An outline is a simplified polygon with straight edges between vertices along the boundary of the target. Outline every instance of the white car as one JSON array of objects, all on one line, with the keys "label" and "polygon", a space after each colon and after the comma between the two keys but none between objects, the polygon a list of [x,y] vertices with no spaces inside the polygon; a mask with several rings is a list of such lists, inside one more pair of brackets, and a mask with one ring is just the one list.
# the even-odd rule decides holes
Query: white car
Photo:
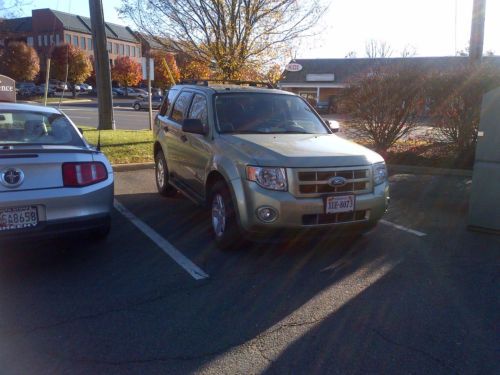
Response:
[{"label": "white car", "polygon": [[90,92],[93,88],[91,85],[84,83],[80,83],[77,85],[79,85],[81,90],[86,92]]},{"label": "white car", "polygon": [[56,237],[77,232],[89,232],[98,237],[106,236],[110,230],[111,212],[113,205],[114,178],[112,167],[104,154],[87,143],[78,129],[65,114],[55,108],[13,103],[0,103],[0,240],[9,238]]}]

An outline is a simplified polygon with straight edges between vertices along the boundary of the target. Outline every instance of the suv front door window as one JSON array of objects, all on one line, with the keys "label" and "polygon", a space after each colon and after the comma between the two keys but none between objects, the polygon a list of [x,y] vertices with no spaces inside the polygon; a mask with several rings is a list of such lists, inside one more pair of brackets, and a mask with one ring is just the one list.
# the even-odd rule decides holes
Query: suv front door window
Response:
[{"label": "suv front door window", "polygon": [[[185,177],[185,181],[193,191],[204,191],[204,179],[211,154],[210,151],[209,137],[197,134],[192,134],[184,133],[184,135],[187,139],[185,166],[187,167],[182,171],[186,173]],[[208,118],[208,110],[207,101],[204,95],[199,94],[195,94],[187,117],[191,119],[199,119],[210,133]]]}]

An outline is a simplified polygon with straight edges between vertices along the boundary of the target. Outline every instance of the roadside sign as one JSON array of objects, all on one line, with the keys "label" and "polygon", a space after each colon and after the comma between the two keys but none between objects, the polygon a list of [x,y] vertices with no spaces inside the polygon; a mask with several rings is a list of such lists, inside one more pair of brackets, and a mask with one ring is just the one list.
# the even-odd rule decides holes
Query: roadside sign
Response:
[{"label": "roadside sign", "polygon": [[[145,81],[147,78],[147,70],[146,72],[147,59],[146,57],[142,57],[141,65],[142,67],[142,76]],[[150,61],[150,79],[153,80],[154,80],[154,59],[151,58]]]},{"label": "roadside sign", "polygon": [[12,79],[6,76],[2,75],[0,75],[0,102],[16,102],[16,98],[15,81]]},{"label": "roadside sign", "polygon": [[302,70],[302,65],[297,63],[290,63],[286,65],[285,70],[292,72],[297,72]]}]

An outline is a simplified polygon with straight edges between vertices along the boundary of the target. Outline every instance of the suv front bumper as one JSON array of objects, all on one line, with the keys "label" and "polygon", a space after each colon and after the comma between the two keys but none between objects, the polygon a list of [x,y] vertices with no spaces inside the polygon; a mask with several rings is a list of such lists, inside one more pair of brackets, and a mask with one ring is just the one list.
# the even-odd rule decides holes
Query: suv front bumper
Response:
[{"label": "suv front bumper", "polygon": [[[284,229],[316,229],[338,227],[372,226],[380,219],[388,208],[389,200],[389,186],[387,182],[374,187],[371,193],[356,195],[354,212],[351,216],[347,215],[325,215],[325,202],[324,197],[298,198],[290,193],[263,189],[254,182],[249,181],[233,180],[232,185],[240,226],[244,231],[259,233]],[[262,221],[257,214],[257,210],[261,207],[272,207],[279,213],[275,221],[268,223]],[[340,194],[345,195],[350,193]]]}]

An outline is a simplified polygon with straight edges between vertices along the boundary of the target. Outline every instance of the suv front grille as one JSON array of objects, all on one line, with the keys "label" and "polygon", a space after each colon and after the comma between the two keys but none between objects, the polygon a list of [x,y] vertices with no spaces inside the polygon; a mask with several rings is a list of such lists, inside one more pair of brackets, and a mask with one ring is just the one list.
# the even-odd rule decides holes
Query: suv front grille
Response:
[{"label": "suv front grille", "polygon": [[[331,168],[305,169],[295,170],[294,176],[296,183],[294,187],[294,192],[296,196],[315,196],[332,193],[344,193],[363,194],[368,193],[372,190],[371,175],[371,169],[364,167],[353,167],[349,168]],[[332,186],[327,183],[332,177],[342,177],[346,179],[346,184],[342,186]]]},{"label": "suv front grille", "polygon": [[369,210],[361,210],[357,211],[333,214],[310,214],[302,216],[302,225],[315,225],[330,224],[341,223],[358,222],[365,221],[369,219]]}]

